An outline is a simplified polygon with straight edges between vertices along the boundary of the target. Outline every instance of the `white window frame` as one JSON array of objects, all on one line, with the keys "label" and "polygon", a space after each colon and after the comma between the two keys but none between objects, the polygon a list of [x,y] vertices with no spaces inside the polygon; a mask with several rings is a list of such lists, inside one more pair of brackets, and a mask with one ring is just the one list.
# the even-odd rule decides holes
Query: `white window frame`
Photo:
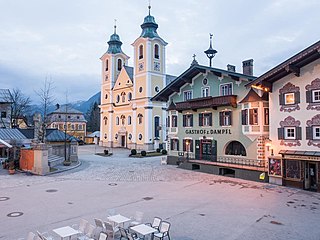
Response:
[{"label": "white window frame", "polygon": [[[318,90],[313,90],[312,93],[312,102],[320,102],[320,89],[316,89]],[[316,93],[318,93],[318,99],[316,99]]]},{"label": "white window frame", "polygon": [[185,116],[186,122],[185,121],[186,127],[191,127],[191,120],[193,117],[193,115],[191,114],[186,114],[186,118]]},{"label": "white window frame", "polygon": [[[227,126],[231,126],[231,119],[232,111],[230,110],[226,110],[228,111],[222,111],[223,115],[222,119],[223,123],[222,127],[223,125],[223,127]],[[229,113],[228,115],[225,113]]]},{"label": "white window frame", "polygon": [[201,89],[201,93],[202,97],[206,97],[210,96],[210,87],[202,87]]},{"label": "white window frame", "polygon": [[203,115],[203,127],[207,127],[210,126],[210,115],[205,113]]},{"label": "white window frame", "polygon": [[[313,126],[313,139],[316,140],[320,140],[320,126]],[[317,135],[317,129],[318,131],[319,136],[315,136]]]},{"label": "white window frame", "polygon": [[[291,140],[292,139],[296,139],[296,128],[294,127],[285,127],[285,134],[284,138],[287,139]],[[288,136],[289,132],[290,129],[290,133],[292,129],[293,131],[293,136]]]},{"label": "white window frame", "polygon": [[[295,94],[293,93],[285,93],[284,96],[285,105],[290,105],[295,104]],[[287,101],[287,96],[288,98],[291,94],[292,96],[293,101],[291,102]]]},{"label": "white window frame", "polygon": [[[220,96],[225,96],[232,95],[233,93],[233,85],[231,81],[230,83],[228,83],[220,84],[219,91],[220,89]],[[231,88],[227,87],[227,90],[226,90],[223,88],[227,86],[231,86]],[[231,89],[231,93],[229,93],[229,89]],[[224,94],[227,93],[229,94]]]},{"label": "white window frame", "polygon": [[192,90],[188,90],[183,92],[183,97],[184,101],[185,101],[189,100],[193,98],[193,94]]},{"label": "white window frame", "polygon": [[178,151],[179,140],[178,142],[178,140],[180,139],[172,139],[173,141],[173,150],[171,151]]}]

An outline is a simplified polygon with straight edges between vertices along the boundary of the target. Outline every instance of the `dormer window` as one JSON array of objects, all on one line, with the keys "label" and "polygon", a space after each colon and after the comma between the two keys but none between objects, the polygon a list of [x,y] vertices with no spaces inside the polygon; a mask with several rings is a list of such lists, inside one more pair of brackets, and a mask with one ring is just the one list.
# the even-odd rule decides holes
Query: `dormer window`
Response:
[{"label": "dormer window", "polygon": [[120,59],[118,59],[117,64],[117,70],[120,71],[121,71],[122,67],[123,63],[122,65],[122,60]]},{"label": "dormer window", "polygon": [[139,48],[139,59],[143,59],[143,45],[140,45]]},{"label": "dormer window", "polygon": [[157,44],[155,44],[154,49],[154,57],[155,59],[159,59],[159,45]]}]

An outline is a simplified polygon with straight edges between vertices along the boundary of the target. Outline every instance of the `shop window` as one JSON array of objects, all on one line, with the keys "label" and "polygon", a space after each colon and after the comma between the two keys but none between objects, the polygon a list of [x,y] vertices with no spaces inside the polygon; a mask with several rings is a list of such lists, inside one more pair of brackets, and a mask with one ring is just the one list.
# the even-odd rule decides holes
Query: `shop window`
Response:
[{"label": "shop window", "polygon": [[231,141],[227,146],[225,150],[225,154],[228,155],[247,156],[246,155],[246,151],[244,147],[240,142],[236,141]]},{"label": "shop window", "polygon": [[143,45],[140,45],[139,48],[139,59],[143,59]]},{"label": "shop window", "polygon": [[185,114],[187,115],[183,115],[183,127],[193,127],[193,115],[191,114]]},{"label": "shop window", "polygon": [[193,152],[193,140],[191,139],[183,139],[183,151],[186,152]]},{"label": "shop window", "polygon": [[140,112],[138,115],[138,124],[142,124],[143,120],[143,116]]},{"label": "shop window", "polygon": [[192,99],[192,92],[190,89],[189,91],[185,91],[183,92],[184,100],[185,101]]},{"label": "shop window", "polygon": [[301,175],[301,170],[300,161],[288,160],[286,162],[286,178],[296,179],[300,179],[301,178],[300,173]]},{"label": "shop window", "polygon": [[199,126],[212,126],[212,113],[200,113],[199,116]]},{"label": "shop window", "polygon": [[171,150],[178,151],[179,151],[179,140],[177,139],[171,139]]},{"label": "shop window", "polygon": [[210,88],[208,87],[203,87],[201,88],[202,90],[202,97],[206,97],[210,96]]},{"label": "shop window", "polygon": [[221,84],[220,87],[220,96],[224,96],[231,95],[233,94],[232,87],[232,83],[228,83],[226,84]]},{"label": "shop window", "polygon": [[176,115],[172,115],[172,127],[177,127],[177,116]]},{"label": "shop window", "polygon": [[159,59],[159,45],[157,44],[155,44],[154,49],[154,58]]},{"label": "shop window", "polygon": [[232,111],[222,111],[224,112],[220,112],[219,115],[219,120],[220,126],[231,126],[232,124]]},{"label": "shop window", "polygon": [[117,70],[120,71],[121,71],[123,64],[122,65],[122,60],[120,59],[118,59],[117,64]]}]

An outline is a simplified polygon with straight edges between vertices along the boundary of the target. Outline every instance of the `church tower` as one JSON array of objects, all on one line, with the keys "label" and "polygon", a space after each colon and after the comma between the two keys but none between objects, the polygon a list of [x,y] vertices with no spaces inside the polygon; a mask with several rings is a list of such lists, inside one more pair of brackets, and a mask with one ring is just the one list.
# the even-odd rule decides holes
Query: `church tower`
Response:
[{"label": "church tower", "polygon": [[[138,123],[136,127],[137,131],[136,136],[138,137],[137,141],[138,145],[143,145],[146,150],[157,148],[158,143],[164,140],[165,136],[165,112],[162,105],[155,105],[149,100],[166,86],[166,66],[165,62],[166,52],[166,47],[167,43],[158,35],[157,31],[158,25],[150,12],[152,6],[149,6],[149,14],[145,17],[142,26],[141,24],[142,31],[141,35],[136,39],[132,45],[134,48],[134,97],[136,100],[133,109],[136,113],[136,116],[143,116],[145,123],[142,127]],[[163,126],[162,134],[160,133]]]},{"label": "church tower", "polygon": [[104,143],[105,146],[112,146],[113,143],[112,138],[113,112],[113,89],[116,81],[121,71],[124,66],[128,65],[128,61],[129,57],[121,50],[122,43],[119,36],[116,32],[117,28],[115,23],[114,28],[114,33],[110,36],[110,40],[108,42],[108,47],[107,51],[100,59],[102,62],[102,71],[101,94],[101,98],[100,115],[101,119],[100,130],[101,134],[100,138]]}]

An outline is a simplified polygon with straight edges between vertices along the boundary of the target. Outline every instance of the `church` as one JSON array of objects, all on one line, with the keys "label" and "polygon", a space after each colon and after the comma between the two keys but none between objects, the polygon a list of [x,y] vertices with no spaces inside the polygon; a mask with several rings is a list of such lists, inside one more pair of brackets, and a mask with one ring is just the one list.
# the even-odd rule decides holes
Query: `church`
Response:
[{"label": "church", "polygon": [[158,25],[150,12],[151,7],[149,5],[149,14],[145,17],[141,27],[142,31],[140,36],[132,43],[134,50],[133,63],[133,67],[128,66],[128,62],[129,56],[124,53],[121,48],[122,44],[119,36],[116,31],[116,26],[114,26],[114,32],[110,37],[107,51],[100,57],[102,64],[101,98],[100,113],[101,118],[100,129],[100,145],[107,147],[119,147],[142,150],[151,150],[159,148],[166,148],[164,144],[166,137],[166,103],[160,102],[152,102],[151,98],[163,89],[163,88],[176,77],[166,74],[166,47],[167,43],[158,35],[157,31]]}]

